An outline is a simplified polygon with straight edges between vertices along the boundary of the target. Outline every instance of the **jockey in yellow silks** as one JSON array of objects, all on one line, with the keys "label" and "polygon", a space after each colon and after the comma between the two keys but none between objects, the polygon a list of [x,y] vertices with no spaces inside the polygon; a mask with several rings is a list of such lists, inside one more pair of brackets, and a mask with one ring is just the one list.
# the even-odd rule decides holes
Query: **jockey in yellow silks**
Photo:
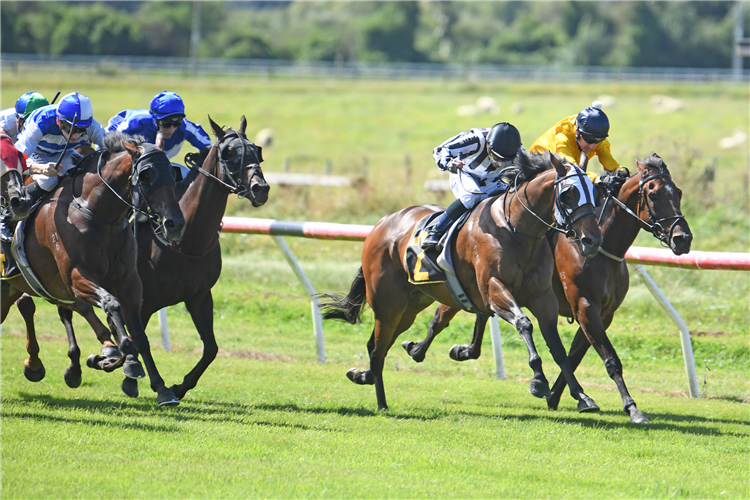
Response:
[{"label": "jockey in yellow silks", "polygon": [[[547,150],[557,154],[576,164],[580,161],[581,153],[585,152],[588,159],[592,159],[595,154],[605,170],[605,174],[600,178],[593,172],[586,172],[590,179],[596,184],[602,183],[610,185],[610,177],[618,177],[613,174],[622,167],[611,154],[610,143],[607,138],[609,130],[609,121],[605,113],[597,107],[587,107],[578,114],[564,118],[538,138],[529,148],[530,152],[538,153]],[[616,185],[617,179],[611,179]],[[612,186],[618,190],[620,186]]]}]

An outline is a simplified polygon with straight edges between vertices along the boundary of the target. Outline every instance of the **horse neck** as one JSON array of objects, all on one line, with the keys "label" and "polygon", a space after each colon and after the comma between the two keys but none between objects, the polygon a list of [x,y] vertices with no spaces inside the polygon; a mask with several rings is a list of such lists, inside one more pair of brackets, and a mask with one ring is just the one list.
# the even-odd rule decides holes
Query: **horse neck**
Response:
[{"label": "horse neck", "polygon": [[[509,194],[509,207],[504,203],[505,211],[514,229],[524,235],[541,238],[550,228],[539,220],[540,217],[546,224],[551,224],[553,219],[555,171],[549,171],[538,175],[518,188],[517,192]],[[501,201],[506,197],[501,195]]]},{"label": "horse neck", "polygon": [[[635,240],[641,228],[640,221],[610,199],[607,207],[603,208],[609,212],[604,214],[601,228],[603,239],[602,248],[610,253],[623,257]],[[639,199],[640,172],[622,187],[618,199],[634,213],[640,216],[638,209]]]},{"label": "horse neck", "polygon": [[130,178],[132,170],[132,161],[127,153],[123,153],[125,157],[110,158],[102,168],[100,177],[96,171],[87,175],[82,188],[81,200],[86,208],[96,215],[107,221],[114,223],[124,220],[130,207],[123,200],[130,203],[132,199],[132,189],[130,183]]},{"label": "horse neck", "polygon": [[[214,241],[221,226],[221,222],[225,212],[229,193],[228,189],[221,185],[217,181],[202,174],[198,174],[180,199],[179,204],[185,220],[185,229],[179,244],[181,250],[190,254],[202,254]],[[209,156],[204,163],[205,166],[210,160],[213,165],[206,170],[219,178],[218,161],[213,161],[213,157]]]}]

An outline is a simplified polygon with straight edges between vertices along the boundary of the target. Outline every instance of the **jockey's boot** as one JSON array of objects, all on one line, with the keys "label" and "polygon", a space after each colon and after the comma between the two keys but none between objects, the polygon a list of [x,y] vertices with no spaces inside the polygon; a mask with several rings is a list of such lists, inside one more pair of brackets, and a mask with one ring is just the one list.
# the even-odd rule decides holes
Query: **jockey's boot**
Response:
[{"label": "jockey's boot", "polygon": [[36,181],[35,181],[26,186],[27,193],[30,198],[31,206],[32,206],[42,197],[49,192],[41,188]]},{"label": "jockey's boot", "polygon": [[428,234],[421,246],[422,250],[426,250],[437,246],[445,232],[450,228],[454,221],[447,212],[442,213],[434,224],[430,226]]}]

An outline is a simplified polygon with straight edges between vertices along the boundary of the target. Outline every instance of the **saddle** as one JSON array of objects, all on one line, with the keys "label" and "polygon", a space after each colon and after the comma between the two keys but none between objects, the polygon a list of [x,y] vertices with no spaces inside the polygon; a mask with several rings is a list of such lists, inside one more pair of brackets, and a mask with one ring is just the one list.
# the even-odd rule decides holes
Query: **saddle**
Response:
[{"label": "saddle", "polygon": [[416,285],[444,283],[452,297],[466,312],[477,313],[477,309],[465,293],[453,267],[451,251],[451,244],[459,230],[463,226],[471,212],[467,211],[452,225],[441,240],[442,246],[442,252],[433,247],[426,250],[421,249],[421,244],[427,236],[430,223],[444,212],[437,212],[426,215],[416,225],[411,237],[404,256],[404,267],[407,272],[409,283]]}]

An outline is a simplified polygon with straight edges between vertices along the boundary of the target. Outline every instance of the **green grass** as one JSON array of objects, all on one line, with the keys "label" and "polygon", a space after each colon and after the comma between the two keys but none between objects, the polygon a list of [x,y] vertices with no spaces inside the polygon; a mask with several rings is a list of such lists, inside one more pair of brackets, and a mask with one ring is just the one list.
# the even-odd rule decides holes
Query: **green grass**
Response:
[{"label": "green grass", "polygon": [[[390,411],[377,413],[374,388],[352,385],[343,375],[350,366],[367,367],[365,345],[372,329],[371,312],[357,326],[325,322],[326,364],[317,364],[309,300],[271,239],[265,236],[222,235],[226,269],[214,290],[217,341],[222,350],[197,387],[176,409],[159,410],[145,382],[139,399],[128,399],[119,389],[121,375],[85,370],[82,387],[71,391],[63,383],[67,346],[55,309],[38,300],[37,327],[48,377],[34,385],[23,378],[24,330],[18,311],[12,310],[0,336],[0,471],[4,498],[241,498],[252,497],[391,498],[542,497],[748,498],[750,367],[750,282],[747,273],[647,268],[691,329],[702,399],[690,399],[678,331],[636,276],[608,334],[623,362],[627,388],[652,423],[638,428],[628,423],[616,388],[592,350],[577,371],[579,380],[603,411],[580,416],[571,397],[564,396],[556,413],[528,394],[527,351],[516,331],[501,323],[507,380],[497,381],[489,337],[479,360],[457,364],[446,356],[451,345],[470,341],[474,318],[462,312],[435,342],[424,363],[415,364],[399,346],[400,341],[422,339],[434,309],[430,306],[398,340],[386,360],[385,381]],[[433,146],[461,130],[507,120],[519,126],[526,146],[559,118],[572,114],[601,94],[615,95],[619,105],[611,110],[614,155],[625,164],[656,151],[664,157],[683,192],[683,209],[695,235],[693,250],[749,251],[747,149],[718,150],[715,143],[738,126],[748,132],[748,87],[728,84],[578,84],[437,82],[309,81],[250,78],[189,78],[179,75],[6,72],[2,73],[2,107],[10,107],[20,94],[34,88],[50,96],[77,90],[90,96],[101,123],[123,108],[147,106],[152,96],[165,88],[182,94],[190,117],[206,127],[208,112],[219,124],[237,126],[241,112],[247,115],[249,136],[266,126],[275,129],[274,145],[264,150],[266,171],[282,171],[289,156],[292,171],[323,173],[330,158],[334,174],[359,176],[367,156],[367,185],[359,190],[272,188],[269,204],[257,209],[231,199],[229,215],[369,224],[406,205],[441,201],[421,188],[425,178],[440,176],[430,156]],[[362,243],[285,239],[318,291],[345,292],[358,267]],[[159,367],[168,384],[177,383],[196,361],[202,345],[183,306],[169,307],[172,353],[161,350],[156,317],[147,329]],[[457,117],[454,109],[483,95],[497,97],[503,110],[498,116]],[[691,107],[684,113],[658,116],[648,105],[649,96],[658,93],[685,99]],[[80,317],[73,320],[85,355],[98,351],[96,340]],[[537,343],[550,380],[559,373],[537,333]],[[567,346],[576,330],[561,319],[558,328]],[[641,233],[635,245],[657,246],[652,236]],[[507,112],[513,102],[524,102],[525,112],[513,116]]]}]

